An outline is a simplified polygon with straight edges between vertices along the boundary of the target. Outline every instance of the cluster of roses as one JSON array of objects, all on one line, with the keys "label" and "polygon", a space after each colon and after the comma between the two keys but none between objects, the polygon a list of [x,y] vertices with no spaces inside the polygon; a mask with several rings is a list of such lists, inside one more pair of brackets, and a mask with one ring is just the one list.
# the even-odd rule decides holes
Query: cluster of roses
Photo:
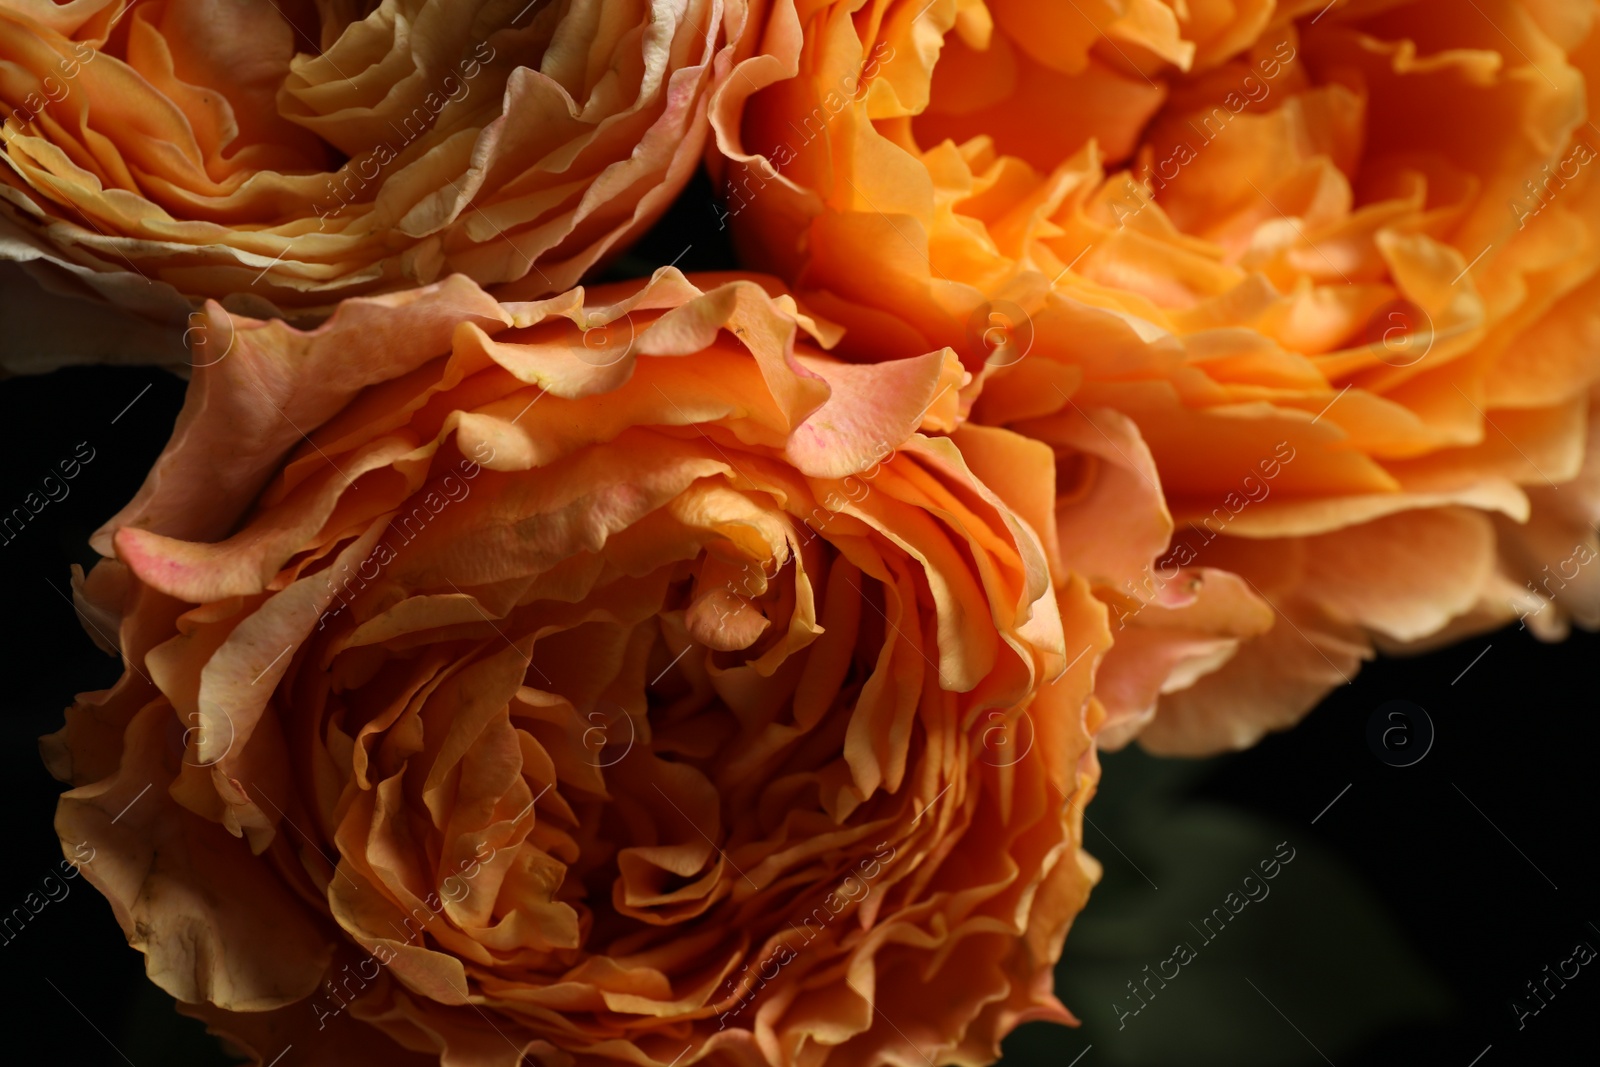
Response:
[{"label": "cluster of roses", "polygon": [[[294,7],[204,0],[0,0],[0,256],[47,287],[232,341],[222,357],[197,358],[173,437],[135,499],[93,537],[101,562],[74,584],[82,614],[127,664],[115,687],[82,695],[43,750],[66,792],[56,818],[63,840],[96,843],[84,874],[106,896],[153,979],[259,1063],[292,1042],[303,1062],[468,1065],[987,1064],[1020,1022],[1072,1019],[1049,978],[1098,871],[1081,838],[1103,747],[1197,754],[1244,746],[1294,722],[1377,651],[1430,646],[1519,619],[1545,639],[1600,622],[1600,568],[1533,585],[1544,569],[1596,553],[1600,497],[1600,184],[1574,166],[1600,67],[1595,9],[1485,0],[1465,19],[1447,0],[1351,5],[945,0],[641,0],[640,4],[387,0]],[[738,209],[722,213],[749,273],[579,286],[657,218],[702,162]],[[1032,344],[1001,362],[969,324],[1000,303],[1025,313]],[[795,940],[826,890],[888,848],[878,879]],[[628,718],[628,748],[597,760],[586,725],[601,706]],[[1534,213],[1505,210],[1554,167],[1562,184]],[[1159,172],[1220,107],[1230,130]],[[1388,343],[1398,307],[1411,357],[1394,360]],[[438,89],[471,62],[471,92]],[[1273,89],[1236,99],[1259,71]]]}]

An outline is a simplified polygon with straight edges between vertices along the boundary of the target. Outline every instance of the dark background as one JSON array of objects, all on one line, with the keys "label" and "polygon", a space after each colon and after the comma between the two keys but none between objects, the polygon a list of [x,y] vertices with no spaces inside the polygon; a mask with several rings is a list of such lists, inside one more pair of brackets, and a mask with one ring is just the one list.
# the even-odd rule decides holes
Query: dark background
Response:
[{"label": "dark background", "polygon": [[[1594,670],[1600,639],[1583,633],[1552,647],[1512,628],[1426,656],[1373,663],[1298,726],[1243,753],[1202,761],[1153,759],[1137,749],[1105,755],[1101,792],[1088,811],[1087,846],[1104,863],[1104,877],[1069,936],[1057,983],[1059,995],[1084,1023],[1076,1030],[1030,1023],[1006,1041],[1006,1067],[1159,1067],[1438,1064],[1460,1067],[1595,1062],[1592,1022],[1600,1005],[1600,960],[1587,966],[1519,1029],[1512,999],[1534,1005],[1523,984],[1569,957],[1580,940],[1600,949],[1594,762],[1600,743]],[[171,430],[185,384],[161,370],[77,368],[0,382],[0,420],[9,446],[0,475],[0,512],[12,509],[84,441],[96,451],[61,502],[51,502],[0,554],[7,632],[0,776],[13,843],[0,867],[0,914],[20,905],[62,858],[51,820],[59,787],[40,764],[35,738],[58,728],[74,692],[108,686],[120,671],[81,631],[69,601],[70,564],[93,562],[86,537],[132,496]],[[228,1063],[198,1024],[177,1015],[127,945],[104,900],[80,878],[0,949],[0,1019],[6,1033],[47,1039],[53,1064],[196,1067]],[[628,278],[675,259],[683,270],[725,269],[733,262],[702,177],[655,230],[608,274]],[[1408,768],[1386,765],[1366,739],[1369,719],[1392,699],[1425,708],[1436,735],[1426,756]],[[1210,945],[1191,930],[1282,841],[1296,851],[1261,902],[1249,904]],[[1185,941],[1197,955],[1140,1013],[1120,1019],[1113,1005],[1138,1006],[1126,990]]]}]

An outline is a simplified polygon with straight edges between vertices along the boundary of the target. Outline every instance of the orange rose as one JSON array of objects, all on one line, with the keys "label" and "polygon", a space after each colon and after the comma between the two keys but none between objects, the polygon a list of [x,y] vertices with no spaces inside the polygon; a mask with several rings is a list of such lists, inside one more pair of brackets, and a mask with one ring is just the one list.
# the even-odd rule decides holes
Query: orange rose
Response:
[{"label": "orange rose", "polygon": [[648,282],[501,306],[462,277],[403,294],[352,300],[312,333],[209,309],[204,342],[228,353],[199,363],[172,440],[135,501],[96,536],[105,559],[77,587],[85,619],[128,665],[115,688],[82,696],[44,748],[53,774],[72,783],[56,817],[62,839],[96,849],[86,875],[104,892],[155,981],[263,1061],[292,1044],[299,1063],[373,1059],[374,1027],[394,1041],[384,1062],[630,1064],[985,1064],[1019,1021],[1072,1018],[1050,992],[1052,967],[1098,868],[1081,850],[1081,811],[1099,774],[1090,738],[1104,717],[1089,684],[1109,637],[1104,609],[1081,579],[1048,580],[1058,529],[1046,507],[1050,452],[1024,436],[980,426],[928,437],[953,422],[964,371],[947,351],[864,367],[833,361],[808,340],[837,332],[746,280],[688,281],[669,267]]},{"label": "orange rose", "polygon": [[32,262],[53,287],[89,290],[155,317],[180,318],[205,297],[253,314],[322,317],[343,297],[426,284],[455,271],[523,297],[561,292],[655,221],[689,178],[702,151],[709,93],[733,69],[734,51],[760,0],[655,0],[625,4],[412,0],[284,5],[223,0],[83,0],[64,6],[38,0],[0,1],[0,119],[0,259]]},{"label": "orange rose", "polygon": [[970,417],[1027,432],[1073,456],[1060,427],[1111,410],[1131,420],[1141,444],[1087,459],[1062,489],[1066,501],[1104,471],[1125,479],[1141,469],[1147,447],[1176,530],[1130,577],[1124,564],[1093,577],[1120,622],[1103,681],[1113,744],[1138,732],[1156,750],[1196,753],[1253,743],[1264,730],[1289,725],[1379,648],[1418,648],[1522,618],[1543,637],[1600,624],[1599,455],[1589,409],[1600,367],[1600,129],[1592,124],[1600,67],[1594,3],[1301,2],[1253,4],[1022,0],[907,0],[871,7],[851,1],[776,7],[767,36],[774,59],[799,48],[783,79],[758,92],[731,82],[712,111],[727,167],[727,214],[745,254],[789,279],[807,304],[848,328],[842,351],[860,360],[952,344],[983,380]]}]

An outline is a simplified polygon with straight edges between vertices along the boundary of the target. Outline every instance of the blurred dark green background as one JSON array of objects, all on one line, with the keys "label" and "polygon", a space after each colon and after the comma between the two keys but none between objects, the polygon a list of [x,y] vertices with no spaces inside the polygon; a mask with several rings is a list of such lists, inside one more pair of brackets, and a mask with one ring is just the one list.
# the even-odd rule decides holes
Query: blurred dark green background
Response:
[{"label": "blurred dark green background", "polygon": [[[1600,949],[1595,869],[1596,759],[1600,744],[1595,667],[1600,641],[1586,634],[1552,647],[1510,630],[1420,658],[1374,663],[1299,726],[1244,753],[1203,761],[1153,759],[1137,749],[1105,756],[1101,792],[1088,810],[1087,845],[1104,865],[1104,878],[1071,932],[1058,974],[1058,994],[1083,1022],[1076,1030],[1033,1023],[1006,1041],[1005,1067],[1296,1067],[1300,1065],[1441,1064],[1459,1067],[1591,1062],[1600,976],[1586,967],[1520,1029],[1510,1003],[1584,939]],[[95,368],[0,382],[0,416],[8,444],[0,481],[0,504],[20,502],[52,465],[85,439],[98,451],[63,501],[51,504],[0,555],[8,628],[1,756],[12,842],[0,876],[0,910],[19,905],[61,857],[50,823],[58,787],[38,763],[34,738],[55,728],[73,692],[109,685],[117,667],[83,636],[64,597],[70,563],[91,561],[86,536],[132,495],[164,441],[181,401],[183,383],[159,371]],[[167,998],[142,978],[141,958],[127,947],[103,899],[76,881],[68,898],[50,904],[0,952],[0,1012],[11,1034],[43,1039],[50,1063],[186,1067],[228,1063],[198,1025],[175,1015]],[[670,261],[689,272],[733,265],[702,177],[660,225],[607,276],[628,278]],[[1425,707],[1438,734],[1426,758],[1405,768],[1384,764],[1367,744],[1368,719],[1395,698]],[[1282,841],[1296,851],[1261,901],[1248,904],[1210,944],[1193,929]],[[1185,941],[1197,954],[1135,1017],[1127,982],[1140,981]]]}]

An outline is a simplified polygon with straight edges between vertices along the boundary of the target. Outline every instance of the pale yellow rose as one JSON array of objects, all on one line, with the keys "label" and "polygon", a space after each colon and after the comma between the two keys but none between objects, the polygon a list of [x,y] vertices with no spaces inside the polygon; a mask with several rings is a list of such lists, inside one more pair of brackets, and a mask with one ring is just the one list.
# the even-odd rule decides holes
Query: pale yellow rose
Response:
[{"label": "pale yellow rose", "polygon": [[693,173],[705,141],[708,95],[733,72],[741,36],[759,19],[764,0],[324,0],[286,4],[254,0],[0,0],[0,259],[23,261],[57,291],[93,293],[152,317],[178,320],[205,297],[252,314],[319,319],[342,297],[413,287],[459,272],[517,298],[562,292],[619,251],[658,217]]}]

